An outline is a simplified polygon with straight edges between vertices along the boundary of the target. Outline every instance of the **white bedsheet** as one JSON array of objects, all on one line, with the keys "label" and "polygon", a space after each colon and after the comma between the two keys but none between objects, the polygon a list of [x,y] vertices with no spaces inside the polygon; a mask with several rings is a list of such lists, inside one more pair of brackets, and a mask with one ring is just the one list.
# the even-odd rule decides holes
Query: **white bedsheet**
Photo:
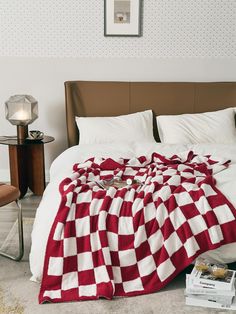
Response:
[{"label": "white bedsheet", "polygon": [[[141,143],[134,142],[128,143],[113,144],[83,145],[75,146],[68,149],[55,159],[50,170],[50,182],[45,190],[42,200],[37,210],[32,235],[32,243],[30,255],[30,267],[32,274],[32,280],[36,281],[40,281],[42,276],[45,250],[50,229],[56,215],[60,202],[60,195],[57,187],[63,178],[71,174],[73,165],[77,163],[94,156],[101,157],[108,157],[115,158],[122,157],[129,158],[142,155],[148,155],[155,151],[168,156],[192,150],[196,153],[201,154],[210,154],[217,158],[217,156],[225,157],[231,160],[229,168],[215,175],[217,186],[233,205],[236,209],[236,145],[211,144],[179,145],[162,144],[153,142],[149,143]],[[236,261],[236,243],[225,245],[218,249],[202,254],[214,262],[228,263]]]}]

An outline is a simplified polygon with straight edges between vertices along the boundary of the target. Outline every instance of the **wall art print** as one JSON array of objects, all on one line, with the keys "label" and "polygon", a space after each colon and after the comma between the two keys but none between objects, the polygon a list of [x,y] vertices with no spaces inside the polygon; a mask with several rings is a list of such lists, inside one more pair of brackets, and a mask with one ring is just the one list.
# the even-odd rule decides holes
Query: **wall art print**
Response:
[{"label": "wall art print", "polygon": [[104,0],[104,36],[141,36],[141,0]]}]

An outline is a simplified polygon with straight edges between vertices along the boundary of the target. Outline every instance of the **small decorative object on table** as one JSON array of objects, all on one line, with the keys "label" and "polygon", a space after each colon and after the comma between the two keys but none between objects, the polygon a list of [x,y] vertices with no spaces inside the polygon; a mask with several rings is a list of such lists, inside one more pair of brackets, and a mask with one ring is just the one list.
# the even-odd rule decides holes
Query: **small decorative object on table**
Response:
[{"label": "small decorative object on table", "polygon": [[26,139],[33,140],[42,140],[44,136],[44,133],[38,130],[32,130],[30,131],[29,132],[29,137]]},{"label": "small decorative object on table", "polygon": [[185,291],[186,301],[186,305],[199,306],[207,307],[212,308],[231,309],[236,310],[235,289],[235,270],[228,270],[227,265],[223,264],[210,264],[207,260],[201,259],[197,259],[194,267],[190,275],[188,273],[186,276],[186,287]]}]

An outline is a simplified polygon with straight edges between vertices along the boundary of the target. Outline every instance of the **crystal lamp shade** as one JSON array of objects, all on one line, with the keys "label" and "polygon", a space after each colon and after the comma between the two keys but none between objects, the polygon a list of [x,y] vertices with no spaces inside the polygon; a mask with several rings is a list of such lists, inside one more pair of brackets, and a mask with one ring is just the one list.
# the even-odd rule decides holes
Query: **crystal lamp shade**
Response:
[{"label": "crystal lamp shade", "polygon": [[31,123],[38,118],[38,102],[32,96],[28,95],[14,95],[9,98],[5,103],[6,114],[6,118],[11,124],[15,125],[19,125],[23,126],[27,125]]}]

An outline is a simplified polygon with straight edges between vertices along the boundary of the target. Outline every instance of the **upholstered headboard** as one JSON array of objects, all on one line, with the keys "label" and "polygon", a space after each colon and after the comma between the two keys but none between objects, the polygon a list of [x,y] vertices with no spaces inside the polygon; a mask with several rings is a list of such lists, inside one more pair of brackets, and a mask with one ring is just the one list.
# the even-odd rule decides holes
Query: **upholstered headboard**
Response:
[{"label": "upholstered headboard", "polygon": [[[66,115],[68,139],[68,145],[71,146],[78,144],[79,136],[75,121],[75,116],[113,116],[131,113],[148,109],[152,109],[156,115],[165,114],[171,114],[192,113],[219,110],[229,107],[236,107],[236,82],[199,83],[197,82],[192,83],[166,82],[117,82],[83,81],[67,81],[65,84],[66,110]],[[158,139],[157,131],[154,124],[154,130],[155,138]]]}]

